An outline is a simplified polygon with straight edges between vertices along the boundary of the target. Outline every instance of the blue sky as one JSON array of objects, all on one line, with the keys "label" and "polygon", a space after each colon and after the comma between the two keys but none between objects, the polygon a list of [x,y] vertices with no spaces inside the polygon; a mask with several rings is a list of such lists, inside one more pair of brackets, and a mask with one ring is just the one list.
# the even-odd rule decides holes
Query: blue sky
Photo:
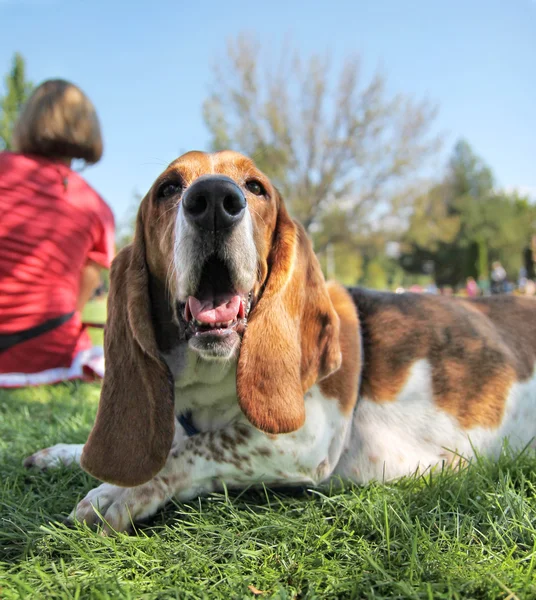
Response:
[{"label": "blue sky", "polygon": [[53,77],[69,78],[85,90],[97,106],[105,137],[105,155],[101,163],[84,171],[84,175],[108,201],[120,221],[131,204],[134,190],[144,194],[163,167],[185,150],[208,148],[208,134],[202,121],[201,106],[211,84],[211,66],[224,52],[227,39],[243,31],[259,39],[268,51],[288,39],[304,54],[329,51],[335,65],[350,53],[360,53],[370,73],[379,66],[386,75],[391,90],[428,98],[440,104],[436,130],[446,133],[444,159],[458,137],[465,137],[494,170],[500,186],[528,191],[536,198],[536,0],[335,0],[331,1],[273,0],[269,2],[164,0],[151,2],[108,0],[0,0],[0,73],[8,70],[13,52],[20,51],[27,59],[28,75],[34,82]]}]

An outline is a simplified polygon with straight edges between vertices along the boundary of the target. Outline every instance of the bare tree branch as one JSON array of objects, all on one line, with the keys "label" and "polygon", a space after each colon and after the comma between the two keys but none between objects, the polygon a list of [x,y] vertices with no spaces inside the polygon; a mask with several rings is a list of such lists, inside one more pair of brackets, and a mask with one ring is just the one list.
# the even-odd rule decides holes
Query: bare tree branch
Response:
[{"label": "bare tree branch", "polygon": [[205,122],[210,132],[214,149],[233,148],[252,156],[260,167],[271,177],[284,195],[292,213],[323,246],[338,240],[352,243],[360,237],[360,229],[371,229],[370,217],[393,213],[410,178],[414,178],[426,162],[439,149],[439,139],[430,134],[437,110],[427,101],[416,101],[402,95],[388,95],[384,75],[376,72],[367,82],[363,82],[360,57],[349,57],[335,74],[328,56],[301,57],[286,43],[278,56],[266,57],[259,43],[243,35],[229,41],[226,55],[217,59],[211,93],[204,105]]}]

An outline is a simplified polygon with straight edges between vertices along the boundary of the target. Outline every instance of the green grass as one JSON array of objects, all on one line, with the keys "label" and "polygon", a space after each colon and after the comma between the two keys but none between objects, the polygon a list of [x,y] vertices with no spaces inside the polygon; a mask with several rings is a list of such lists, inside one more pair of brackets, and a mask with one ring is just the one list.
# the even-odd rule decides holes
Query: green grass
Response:
[{"label": "green grass", "polygon": [[[106,318],[106,298],[101,299],[88,302],[84,308],[82,316],[83,321],[99,323],[104,322]],[[94,345],[103,345],[103,329],[89,328],[89,335]]]},{"label": "green grass", "polygon": [[498,463],[480,462],[460,472],[446,471],[419,478],[408,478],[395,484],[351,487],[342,492],[285,495],[268,491],[251,491],[234,495],[221,494],[186,504],[172,504],[133,534],[105,538],[81,525],[71,530],[58,523],[96,482],[76,468],[43,473],[24,470],[21,459],[38,448],[58,442],[84,442],[98,402],[98,385],[70,384],[30,390],[0,391],[0,599],[27,598],[129,598],[133,599],[174,598],[254,598],[250,585],[265,592],[260,598],[536,598],[536,502],[535,498],[536,460],[527,452],[514,458],[505,454]]}]

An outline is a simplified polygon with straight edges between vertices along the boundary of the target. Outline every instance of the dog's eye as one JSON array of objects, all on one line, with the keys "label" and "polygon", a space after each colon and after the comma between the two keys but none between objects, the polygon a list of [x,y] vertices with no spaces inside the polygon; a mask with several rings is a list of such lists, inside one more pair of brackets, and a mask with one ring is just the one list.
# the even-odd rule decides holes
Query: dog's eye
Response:
[{"label": "dog's eye", "polygon": [[175,182],[166,182],[162,184],[158,189],[157,193],[157,197],[160,199],[168,198],[171,196],[178,194],[182,191],[183,187],[181,182],[173,181]]},{"label": "dog's eye", "polygon": [[255,195],[259,196],[266,195],[266,191],[264,187],[259,181],[255,180],[250,180],[246,182],[246,187],[249,191]]}]

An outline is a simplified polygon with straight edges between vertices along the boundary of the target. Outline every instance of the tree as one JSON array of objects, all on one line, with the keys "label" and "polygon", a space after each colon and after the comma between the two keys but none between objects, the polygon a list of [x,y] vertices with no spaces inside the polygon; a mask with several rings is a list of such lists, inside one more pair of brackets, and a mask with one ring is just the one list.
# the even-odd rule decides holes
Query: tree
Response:
[{"label": "tree", "polygon": [[10,71],[5,77],[5,94],[0,97],[0,150],[11,150],[11,139],[14,125],[24,103],[30,95],[33,85],[26,80],[25,71],[25,61],[21,54],[15,53],[12,63],[12,67]]},{"label": "tree", "polygon": [[523,247],[527,242],[536,225],[536,209],[526,198],[496,190],[492,170],[473,151],[468,143],[462,140],[456,144],[443,181],[415,200],[413,212],[405,238],[405,252],[401,259],[404,269],[415,272],[422,272],[426,264],[433,265],[436,282],[441,285],[461,285],[468,276],[488,280],[490,262],[497,259],[501,260],[511,277],[515,278],[521,264]]},{"label": "tree", "polygon": [[338,73],[334,73],[327,58],[318,55],[302,58],[288,47],[283,47],[276,65],[265,60],[259,44],[243,35],[228,43],[226,57],[218,60],[209,97],[204,104],[204,116],[214,150],[232,148],[251,156],[281,191],[293,216],[300,220],[312,237],[317,251],[322,252],[332,243],[358,248],[364,235],[378,230],[381,219],[398,208],[399,192],[409,176],[413,176],[438,147],[438,138],[429,134],[437,110],[426,101],[418,102],[402,95],[389,95],[384,77],[379,72],[363,83],[360,60],[356,57],[348,58]]}]

